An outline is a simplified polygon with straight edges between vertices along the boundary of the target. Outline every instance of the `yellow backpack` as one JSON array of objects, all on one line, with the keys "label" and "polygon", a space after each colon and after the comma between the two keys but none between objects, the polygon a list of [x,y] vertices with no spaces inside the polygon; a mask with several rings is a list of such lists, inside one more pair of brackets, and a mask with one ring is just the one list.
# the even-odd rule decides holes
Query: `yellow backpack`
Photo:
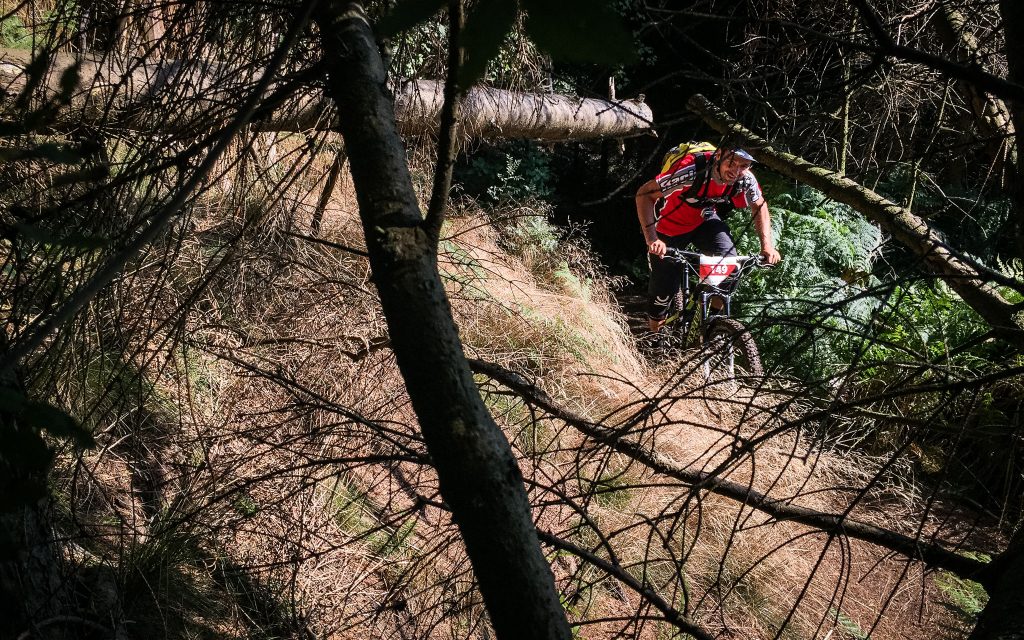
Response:
[{"label": "yellow backpack", "polygon": [[712,143],[705,141],[690,141],[681,143],[671,148],[663,157],[661,167],[661,173],[666,173],[674,163],[681,158],[689,154],[698,153],[702,154],[717,151],[717,147]]},{"label": "yellow backpack", "polygon": [[720,217],[724,220],[730,215],[735,207],[731,200],[737,190],[736,183],[732,184],[719,198],[725,201],[712,203],[705,197],[711,178],[711,170],[713,165],[714,155],[717,150],[715,145],[706,141],[689,141],[674,146],[663,156],[660,173],[665,173],[681,158],[689,154],[696,154],[695,161],[696,178],[693,184],[679,196],[693,206],[698,207],[705,207],[713,204]]}]

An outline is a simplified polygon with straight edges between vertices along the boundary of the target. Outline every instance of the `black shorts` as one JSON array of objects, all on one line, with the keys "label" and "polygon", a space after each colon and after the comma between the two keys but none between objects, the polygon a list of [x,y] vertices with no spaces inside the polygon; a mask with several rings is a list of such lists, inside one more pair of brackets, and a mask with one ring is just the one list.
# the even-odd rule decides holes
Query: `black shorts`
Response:
[{"label": "black shorts", "polygon": [[[668,236],[658,233],[658,238],[671,248],[686,249],[692,243],[700,253],[716,256],[733,256],[737,255],[728,225],[715,214],[692,231],[678,236]],[[671,299],[680,288],[683,266],[653,255],[648,255],[651,271],[648,294],[648,317],[657,321],[667,317]]]}]

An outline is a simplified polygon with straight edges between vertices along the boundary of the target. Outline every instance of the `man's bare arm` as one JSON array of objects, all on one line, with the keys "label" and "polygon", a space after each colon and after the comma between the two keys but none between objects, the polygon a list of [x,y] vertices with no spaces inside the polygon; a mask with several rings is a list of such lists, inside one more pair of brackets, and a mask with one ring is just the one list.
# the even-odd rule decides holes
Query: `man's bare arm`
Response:
[{"label": "man's bare arm", "polygon": [[662,192],[656,180],[651,180],[639,188],[636,194],[635,200],[638,217],[649,253],[659,256],[664,256],[666,247],[663,241],[659,240],[655,228],[656,218],[655,205],[662,197]]},{"label": "man's bare arm", "polygon": [[772,231],[768,207],[765,200],[762,198],[749,206],[753,219],[753,223],[761,244],[761,253],[769,264],[776,264],[781,260],[781,256],[775,247],[772,236]]}]

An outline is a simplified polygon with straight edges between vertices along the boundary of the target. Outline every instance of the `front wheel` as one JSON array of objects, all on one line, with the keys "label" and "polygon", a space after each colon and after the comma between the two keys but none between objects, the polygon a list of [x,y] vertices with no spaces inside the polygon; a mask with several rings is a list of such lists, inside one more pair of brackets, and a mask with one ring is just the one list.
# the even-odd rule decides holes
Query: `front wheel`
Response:
[{"label": "front wheel", "polygon": [[739,322],[731,318],[723,317],[711,317],[708,322],[704,337],[704,365],[706,377],[710,379],[714,377],[733,379],[738,375],[763,376],[763,368],[756,343],[747,329]]}]

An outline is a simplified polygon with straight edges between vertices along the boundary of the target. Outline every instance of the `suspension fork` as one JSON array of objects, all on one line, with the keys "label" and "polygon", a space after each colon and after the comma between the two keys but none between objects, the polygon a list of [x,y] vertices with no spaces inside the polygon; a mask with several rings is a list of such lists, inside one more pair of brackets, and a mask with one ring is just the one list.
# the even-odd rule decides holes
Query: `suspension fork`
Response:
[{"label": "suspension fork", "polygon": [[704,313],[697,309],[699,302],[697,296],[699,291],[690,288],[691,266],[683,263],[680,286],[676,300],[679,317],[677,328],[677,334],[685,344],[690,344],[695,340],[699,341],[701,336],[695,335],[698,326],[703,324],[703,317],[698,318],[698,313]]},{"label": "suspension fork", "polygon": [[720,300],[722,305],[714,315],[723,315],[727,317],[731,316],[731,294],[722,293],[717,291],[709,291],[705,290],[701,292],[702,298],[701,303],[702,319],[706,321],[710,315],[709,310],[714,306],[710,303],[715,299]]}]

